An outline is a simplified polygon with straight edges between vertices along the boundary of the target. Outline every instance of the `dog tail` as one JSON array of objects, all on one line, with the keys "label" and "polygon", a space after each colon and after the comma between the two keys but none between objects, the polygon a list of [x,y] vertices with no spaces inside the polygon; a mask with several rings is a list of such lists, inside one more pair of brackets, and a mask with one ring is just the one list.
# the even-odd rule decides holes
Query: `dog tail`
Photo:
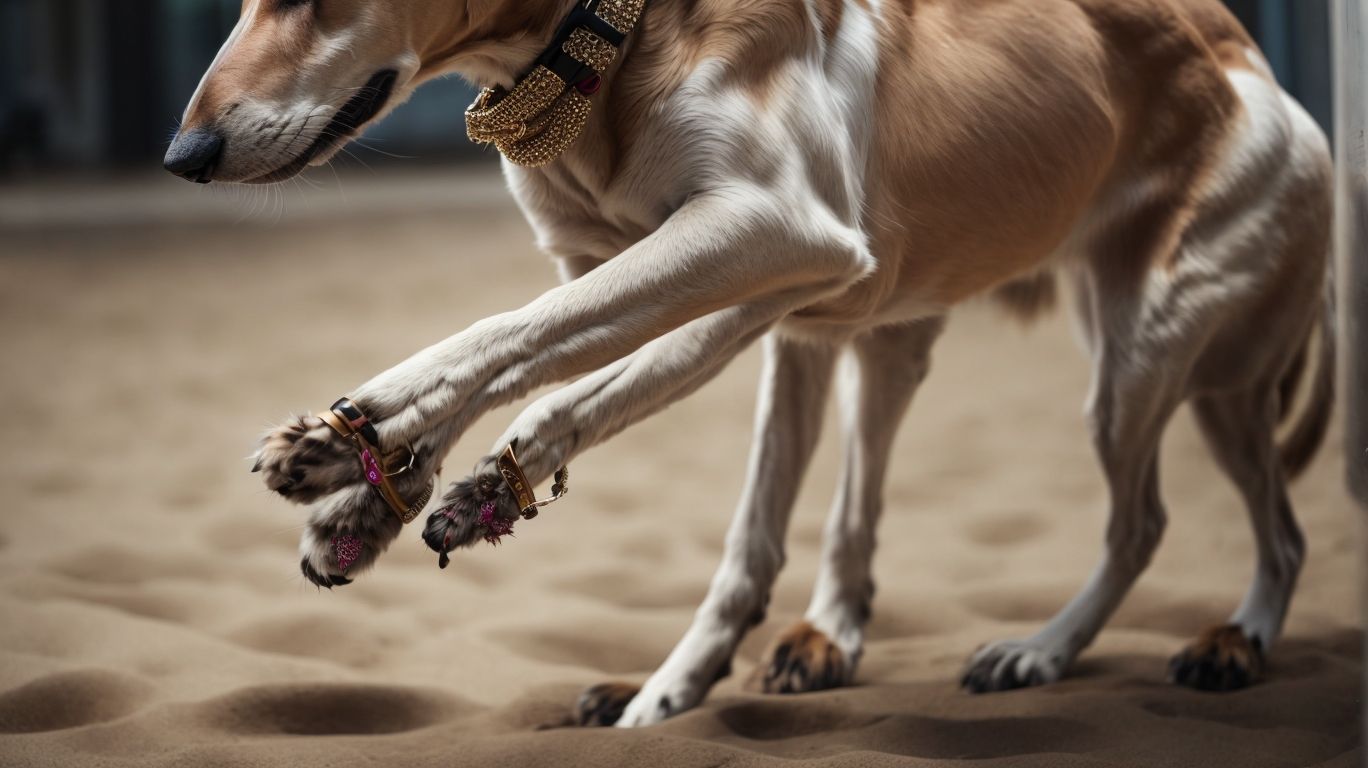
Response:
[{"label": "dog tail", "polygon": [[1326,437],[1334,405],[1337,372],[1336,367],[1336,315],[1333,267],[1327,276],[1322,317],[1318,328],[1309,333],[1297,358],[1279,384],[1284,419],[1290,418],[1300,381],[1309,363],[1313,339],[1319,337],[1316,366],[1308,400],[1299,417],[1279,447],[1282,465],[1289,479],[1298,477],[1311,462]]},{"label": "dog tail", "polygon": [[1013,280],[994,289],[991,295],[991,300],[1021,322],[1030,322],[1038,319],[1057,305],[1057,289],[1056,278],[1053,272],[1048,270],[1041,270]]}]

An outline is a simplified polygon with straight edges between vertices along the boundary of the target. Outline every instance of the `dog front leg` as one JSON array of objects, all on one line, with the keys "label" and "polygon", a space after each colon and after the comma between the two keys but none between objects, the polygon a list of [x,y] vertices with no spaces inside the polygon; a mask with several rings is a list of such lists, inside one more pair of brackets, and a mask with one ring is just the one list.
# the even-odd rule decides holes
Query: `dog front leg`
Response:
[{"label": "dog front leg", "polygon": [[929,371],[931,349],[944,327],[944,318],[931,318],[912,324],[881,327],[854,340],[839,377],[838,393],[845,436],[844,461],[839,487],[823,535],[821,562],[810,606],[803,620],[776,637],[762,660],[760,680],[767,693],[801,693],[851,684],[864,647],[865,627],[870,617],[874,590],[872,567],[877,525],[883,509],[885,480],[894,438],[917,389]]},{"label": "dog front leg", "polygon": [[[757,302],[771,306],[775,317],[839,291],[865,274],[871,262],[862,234],[840,222],[828,208],[786,192],[787,197],[756,188],[738,187],[694,196],[649,237],[583,277],[551,291],[523,309],[490,318],[418,354],[360,387],[352,396],[376,422],[383,446],[413,444],[421,461],[406,483],[425,483],[446,451],[476,417],[537,387],[576,376],[620,358],[668,332],[702,316],[731,307]],[[318,419],[304,419],[270,436],[259,458],[269,487],[294,501],[323,500],[311,517],[311,543],[303,554],[307,565],[324,579],[348,575],[333,560],[327,548],[340,534],[360,537],[367,553],[381,551],[398,532],[382,521],[389,513],[367,489],[355,468],[355,456]]]},{"label": "dog front leg", "polygon": [[818,205],[779,199],[766,191],[736,189],[694,197],[651,236],[582,277],[550,291],[525,308],[482,321],[465,332],[424,351],[359,388],[355,399],[378,412],[382,439],[415,440],[444,420],[457,435],[484,412],[522,396],[534,388],[592,371],[693,320],[719,310],[753,301],[783,299],[796,308],[850,285],[867,271],[870,262],[862,236],[839,222],[829,210]]},{"label": "dog front leg", "polygon": [[611,684],[588,689],[577,707],[580,724],[632,727],[654,723],[698,705],[715,682],[730,673],[732,656],[747,630],[763,620],[774,580],[784,562],[784,539],[797,490],[817,442],[837,348],[797,341],[775,334],[767,337],[765,366],[760,389],[755,440],[749,463],[746,487],[726,538],[723,560],[689,629],[662,665],[638,691],[634,687]]},{"label": "dog front leg", "polygon": [[638,351],[540,399],[525,409],[495,444],[493,453],[481,460],[471,476],[452,485],[428,520],[424,537],[431,548],[442,553],[477,542],[481,533],[462,516],[450,514],[450,510],[475,508],[477,489],[496,488],[500,517],[512,520],[521,512],[510,488],[502,482],[495,460],[505,446],[515,446],[520,466],[534,487],[542,484],[575,456],[688,395],[719,373],[733,358],[793,307],[782,297],[773,301],[748,303],[703,317],[650,343]]}]

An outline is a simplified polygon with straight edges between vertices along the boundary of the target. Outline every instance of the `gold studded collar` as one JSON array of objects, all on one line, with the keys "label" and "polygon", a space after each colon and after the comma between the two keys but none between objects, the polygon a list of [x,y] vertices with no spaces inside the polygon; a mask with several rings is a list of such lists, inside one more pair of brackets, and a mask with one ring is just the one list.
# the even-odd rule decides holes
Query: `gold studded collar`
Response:
[{"label": "gold studded collar", "polygon": [[542,167],[556,160],[578,140],[591,112],[591,97],[601,88],[603,76],[640,20],[646,0],[585,0],[575,5],[548,47],[511,89],[485,88],[466,112],[467,133],[473,142],[494,145],[511,163],[526,167]]}]

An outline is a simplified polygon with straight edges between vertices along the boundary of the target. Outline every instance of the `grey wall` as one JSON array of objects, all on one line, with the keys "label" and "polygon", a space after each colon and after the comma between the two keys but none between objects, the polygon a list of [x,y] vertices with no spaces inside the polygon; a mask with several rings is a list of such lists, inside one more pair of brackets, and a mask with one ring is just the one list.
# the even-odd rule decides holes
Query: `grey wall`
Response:
[{"label": "grey wall", "polygon": [[1259,42],[1282,84],[1299,99],[1327,130],[1331,129],[1333,121],[1333,91],[1331,71],[1331,16],[1328,0],[1225,0]]},{"label": "grey wall", "polygon": [[1341,346],[1347,362],[1343,380],[1346,386],[1347,414],[1345,445],[1350,486],[1368,512],[1368,0],[1335,0],[1336,32],[1337,88],[1342,106],[1338,115],[1337,147],[1338,161],[1337,186],[1337,248],[1340,258],[1338,275],[1344,319]]},{"label": "grey wall", "polygon": [[[0,161],[0,173],[51,168],[83,169],[127,165],[147,165],[162,153],[192,92],[238,17],[241,0],[0,0]],[[473,89],[455,78],[431,83],[368,135],[366,143],[391,154],[437,157],[470,154],[473,150],[464,139],[463,110],[474,97]],[[385,156],[355,149],[369,163]]]}]

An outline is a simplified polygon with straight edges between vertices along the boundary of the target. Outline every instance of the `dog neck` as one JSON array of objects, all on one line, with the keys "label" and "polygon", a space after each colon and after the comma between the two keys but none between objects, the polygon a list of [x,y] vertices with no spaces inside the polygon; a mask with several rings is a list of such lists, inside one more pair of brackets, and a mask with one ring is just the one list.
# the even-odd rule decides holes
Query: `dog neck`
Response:
[{"label": "dog neck", "polygon": [[[446,24],[434,24],[432,40],[423,49],[421,79],[453,73],[482,88],[511,87],[522,74],[526,72],[549,44],[562,21],[581,0],[469,0],[464,11],[449,16]],[[431,18],[443,18],[443,14],[434,14]],[[447,8],[462,4],[445,3]]]}]

